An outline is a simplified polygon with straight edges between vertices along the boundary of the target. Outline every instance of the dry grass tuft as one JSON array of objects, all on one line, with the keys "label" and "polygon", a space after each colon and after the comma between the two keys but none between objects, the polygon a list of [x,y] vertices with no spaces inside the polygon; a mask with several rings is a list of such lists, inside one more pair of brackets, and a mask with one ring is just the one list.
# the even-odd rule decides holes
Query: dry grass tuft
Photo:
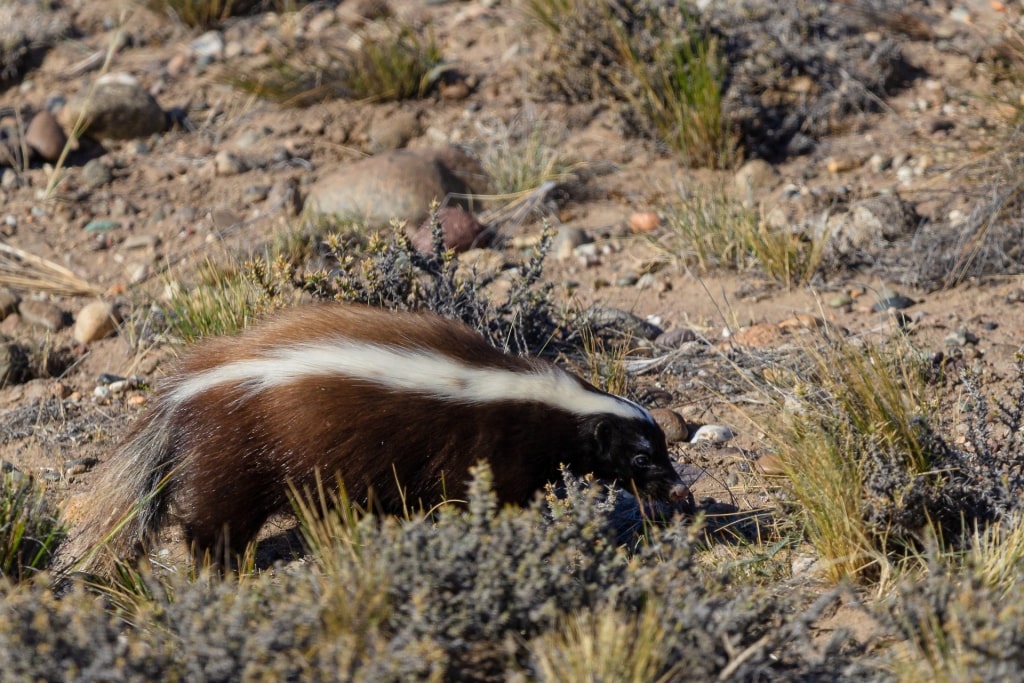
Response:
[{"label": "dry grass tuft", "polygon": [[96,296],[103,293],[103,289],[90,283],[70,270],[56,263],[7,244],[0,242],[0,284],[17,288],[50,293],[65,296]]}]

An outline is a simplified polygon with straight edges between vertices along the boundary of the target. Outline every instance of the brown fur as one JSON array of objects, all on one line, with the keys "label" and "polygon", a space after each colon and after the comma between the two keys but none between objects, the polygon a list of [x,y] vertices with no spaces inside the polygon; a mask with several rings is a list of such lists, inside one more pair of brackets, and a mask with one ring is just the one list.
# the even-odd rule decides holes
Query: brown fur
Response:
[{"label": "brown fur", "polygon": [[[176,406],[166,397],[178,382],[226,363],[258,357],[259,350],[334,338],[430,349],[466,364],[522,373],[552,367],[542,361],[503,355],[465,326],[431,315],[392,313],[351,305],[319,305],[290,310],[241,335],[204,341],[181,364],[108,464],[93,494],[93,505],[62,555],[65,568],[82,559],[76,569],[105,572],[112,556],[134,560],[162,525],[172,504],[194,550],[217,552],[226,545],[237,554],[256,534],[269,515],[288,507],[289,487],[313,490],[318,478],[327,483],[341,477],[351,500],[364,505],[371,496],[378,509],[390,512],[465,496],[469,468],[484,459],[492,466],[495,493],[503,503],[525,504],[547,482],[557,478],[560,461],[575,471],[628,481],[632,471],[622,459],[632,429],[655,444],[658,469],[635,482],[642,492],[662,498],[681,498],[688,494],[668,460],[662,433],[654,424],[626,425],[624,419],[575,415],[539,402],[499,400],[473,406],[389,389],[337,375],[309,377],[247,396],[238,385],[219,385]],[[89,551],[106,541],[108,552],[89,559]],[[589,391],[599,391],[576,378]]]}]

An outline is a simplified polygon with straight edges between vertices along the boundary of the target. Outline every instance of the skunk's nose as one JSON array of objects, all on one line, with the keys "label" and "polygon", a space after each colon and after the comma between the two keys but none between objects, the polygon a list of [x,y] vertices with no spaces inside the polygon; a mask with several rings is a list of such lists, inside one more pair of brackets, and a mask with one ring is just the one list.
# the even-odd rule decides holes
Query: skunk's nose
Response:
[{"label": "skunk's nose", "polygon": [[672,486],[669,490],[668,497],[671,502],[676,503],[685,503],[688,507],[692,508],[694,504],[693,496],[688,487],[684,483],[679,483]]}]

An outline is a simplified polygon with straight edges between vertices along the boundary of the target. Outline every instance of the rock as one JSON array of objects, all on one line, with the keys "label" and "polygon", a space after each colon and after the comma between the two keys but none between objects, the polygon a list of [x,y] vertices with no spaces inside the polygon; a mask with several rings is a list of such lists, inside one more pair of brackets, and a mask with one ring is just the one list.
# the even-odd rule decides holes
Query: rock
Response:
[{"label": "rock", "polygon": [[98,159],[91,159],[82,167],[82,180],[85,185],[92,189],[96,189],[105,185],[111,181],[113,177],[111,169],[102,161]]},{"label": "rock", "polygon": [[906,296],[892,292],[887,292],[880,295],[880,300],[873,305],[871,309],[874,312],[896,311],[905,309],[914,305],[918,302]]},{"label": "rock", "polygon": [[84,134],[99,140],[124,140],[148,136],[165,130],[167,126],[167,116],[150,94],[130,75],[123,73],[115,73],[100,76],[90,98],[87,91],[71,102],[61,111],[63,124],[73,126],[83,112],[85,121]]},{"label": "rock", "polygon": [[161,239],[159,235],[151,234],[133,234],[125,239],[121,246],[124,250],[145,249],[154,249],[160,245]]},{"label": "rock", "polygon": [[[887,244],[912,233],[918,226],[920,219],[912,204],[904,201],[894,194],[877,196],[856,202],[848,212],[834,216],[828,220],[827,228],[828,240],[828,249],[835,251],[840,255],[855,255],[859,253],[876,253],[885,248]],[[825,235],[818,235],[819,240]]]},{"label": "rock", "polygon": [[[443,241],[446,248],[451,249],[457,252],[462,252],[476,246],[482,246],[484,229],[474,216],[460,207],[448,207],[438,208],[436,215],[442,231]],[[422,253],[433,253],[432,219],[428,218],[415,229],[411,231],[410,240],[415,248]]]},{"label": "rock", "polygon": [[691,444],[704,441],[714,443],[723,443],[735,437],[734,433],[727,427],[719,425],[704,425],[696,430],[690,440]]},{"label": "rock", "polygon": [[575,256],[575,250],[578,246],[592,242],[592,240],[583,228],[572,226],[561,226],[555,235],[552,242],[552,250],[558,260],[562,261],[570,259]]},{"label": "rock", "polygon": [[632,233],[648,233],[657,228],[660,223],[660,219],[657,213],[651,212],[634,212],[630,217],[629,222],[629,226]]},{"label": "rock", "polygon": [[375,153],[390,151],[405,147],[410,140],[421,134],[421,126],[417,116],[414,112],[401,110],[396,112],[387,113],[383,112],[375,117],[368,130],[368,135],[371,151]]},{"label": "rock", "polygon": [[[13,190],[19,188],[22,184],[20,176],[17,171],[11,168],[5,168],[0,175],[0,188],[7,190]],[[0,157],[7,158],[14,158],[14,152],[6,152],[0,144]]]},{"label": "rock", "polygon": [[979,337],[971,332],[964,326],[960,326],[944,338],[944,344],[950,346],[963,347],[969,345],[977,345],[980,341]]},{"label": "rock", "polygon": [[221,150],[214,156],[214,164],[216,175],[221,176],[231,176],[240,174],[248,170],[248,166],[242,158],[232,152],[225,150]]},{"label": "rock", "polygon": [[211,219],[216,229],[221,230],[227,229],[239,224],[243,221],[242,217],[229,209],[223,208],[216,208],[211,213]]},{"label": "rock", "polygon": [[658,336],[654,341],[659,346],[667,348],[678,348],[685,343],[696,341],[697,337],[696,333],[690,328],[673,328]]},{"label": "rock", "polygon": [[[459,160],[459,152],[397,150],[352,163],[322,178],[309,190],[305,207],[313,213],[337,215],[349,219],[360,220],[371,226],[384,225],[395,219],[411,224],[420,224],[428,215],[432,201],[442,201],[450,194],[473,194],[471,187],[446,161],[450,159]],[[453,198],[451,203],[469,208],[463,199]]]},{"label": "rock", "polygon": [[841,293],[831,297],[828,301],[828,306],[832,308],[843,308],[852,305],[853,299],[848,293]]},{"label": "rock", "polygon": [[610,330],[636,338],[652,340],[664,332],[657,326],[631,313],[616,308],[603,306],[593,306],[585,312],[586,321],[598,332]]},{"label": "rock", "polygon": [[247,187],[242,194],[242,201],[248,204],[254,204],[260,202],[265,201],[270,191],[270,186],[263,184],[255,184]]},{"label": "rock", "polygon": [[225,42],[223,34],[219,31],[214,30],[210,30],[191,41],[189,45],[190,49],[197,59],[207,62],[218,60],[223,56],[225,48]]},{"label": "rock", "polygon": [[648,411],[665,434],[668,444],[682,442],[687,440],[689,436],[689,430],[683,418],[677,412],[664,408],[654,408]]},{"label": "rock", "polygon": [[734,183],[739,196],[745,205],[749,207],[754,205],[754,198],[759,194],[775,187],[779,180],[779,174],[770,164],[762,159],[752,159],[744,164],[736,173],[734,177]]},{"label": "rock", "polygon": [[98,299],[86,305],[79,313],[74,325],[73,336],[78,343],[88,343],[103,338],[112,332],[116,328],[115,310],[112,304]]},{"label": "rock", "polygon": [[66,314],[57,306],[49,302],[33,300],[26,300],[19,304],[19,313],[23,321],[33,326],[40,327],[52,332],[59,330],[66,326]]},{"label": "rock", "polygon": [[826,161],[826,169],[831,174],[840,174],[860,167],[863,163],[863,159],[853,156],[846,156],[842,157],[829,157]]},{"label": "rock", "polygon": [[105,219],[95,219],[88,222],[83,228],[85,232],[92,233],[102,233],[117,229],[121,227],[121,222]]},{"label": "rock", "polygon": [[55,162],[60,156],[67,142],[67,137],[63,130],[49,111],[44,109],[38,112],[31,120],[27,128],[24,139],[26,144],[44,161]]},{"label": "rock", "polygon": [[302,203],[296,179],[290,178],[276,181],[269,190],[265,203],[270,212],[281,210],[288,216],[298,215],[302,209]]},{"label": "rock", "polygon": [[2,320],[12,313],[16,312],[20,300],[14,292],[5,287],[0,287],[0,320]]}]

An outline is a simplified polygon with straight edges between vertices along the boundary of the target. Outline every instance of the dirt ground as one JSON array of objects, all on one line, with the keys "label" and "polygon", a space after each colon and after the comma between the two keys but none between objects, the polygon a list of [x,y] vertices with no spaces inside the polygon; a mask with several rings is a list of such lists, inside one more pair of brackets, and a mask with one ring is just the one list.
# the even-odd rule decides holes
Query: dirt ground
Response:
[{"label": "dirt ground", "polygon": [[[134,74],[166,110],[179,112],[191,123],[148,138],[83,147],[68,158],[66,174],[50,198],[44,194],[54,165],[35,161],[17,169],[18,182],[0,190],[1,241],[69,268],[139,319],[173,282],[188,283],[205,259],[260,246],[298,220],[282,207],[269,207],[252,188],[293,182],[301,194],[322,175],[371,152],[370,127],[402,110],[417,113],[421,132],[408,143],[412,149],[446,143],[480,145],[482,123],[528,116],[564,127],[561,145],[579,163],[602,168],[545,214],[556,226],[580,226],[607,248],[597,263],[551,259],[545,275],[567,301],[621,308],[666,328],[690,327],[714,345],[752,325],[780,322],[804,314],[822,317],[851,335],[883,340],[905,333],[922,352],[960,353],[984,376],[988,391],[1014,381],[1013,364],[1024,338],[1020,264],[946,288],[919,289],[867,267],[833,271],[808,286],[781,286],[752,270],[703,272],[684,258],[671,258],[655,243],[669,230],[664,221],[648,236],[629,232],[633,213],[662,210],[685,187],[722,186],[735,195],[734,170],[692,170],[650,141],[623,136],[607,108],[542,100],[531,95],[529,63],[541,58],[546,33],[526,22],[523,2],[388,2],[394,16],[431,29],[447,61],[455,64],[471,86],[463,97],[438,94],[394,105],[331,100],[301,109],[272,103],[228,85],[220,62],[203,65],[189,46],[200,34],[157,14],[111,0],[70,2],[75,33],[52,46],[39,65],[0,93],[3,124],[11,127],[58,95],[71,101],[97,73],[80,67],[86,57],[108,49],[118,29],[128,36],[109,69]],[[871,112],[860,112],[818,142],[810,152],[775,162],[776,179],[755,188],[750,198],[764,215],[779,207],[796,221],[802,209],[784,197],[787,186],[806,197],[841,195],[855,199],[897,191],[926,221],[945,221],[954,209],[968,214],[980,201],[984,184],[965,170],[999,155],[1020,114],[1021,94],[980,55],[1020,19],[1020,4],[977,0],[957,4],[909,2],[904,20],[928,26],[930,33],[900,32],[884,21],[875,30],[896,36],[912,73]],[[0,333],[65,359],[59,373],[0,388],[0,460],[46,481],[58,501],[90,490],[92,459],[102,462],[146,402],[144,388],[102,399],[94,394],[103,372],[156,384],[178,350],[153,338],[141,341],[126,331],[85,345],[74,342],[70,326],[51,332],[30,326],[15,313],[0,322]],[[736,458],[751,460],[765,452],[767,442],[748,417],[757,407],[707,389],[694,389],[672,374],[647,373],[636,381],[669,391],[670,403],[690,424],[725,424],[737,434],[716,456],[700,460],[709,475],[694,486],[698,495],[729,500],[728,473]],[[285,21],[224,29],[226,43],[272,40],[285,29]],[[886,289],[915,300],[905,311],[910,327],[895,323],[892,313],[871,310]],[[541,232],[541,215],[502,228],[504,254],[515,259],[514,239]],[[20,298],[45,300],[74,317],[91,298],[54,296],[22,287]],[[225,149],[256,161],[246,173],[218,174],[214,157]],[[877,152],[914,161],[916,173],[872,169],[869,158]],[[111,182],[94,189],[83,180],[85,164],[96,158],[112,169]],[[648,271],[651,263],[661,264],[645,287],[617,284],[621,276]],[[104,233],[84,229],[98,219],[115,219],[121,227]],[[325,7],[310,5],[292,25],[306,27]],[[959,346],[946,340],[962,326],[978,339]],[[961,37],[977,51],[943,46],[946,33]],[[274,152],[282,147],[302,163],[274,163]],[[843,292],[857,295],[848,306],[833,307],[830,300]],[[129,238],[149,235],[148,247],[126,248]],[[791,342],[784,334],[759,343],[773,348]],[[689,445],[680,445],[676,453],[686,461]]]}]

